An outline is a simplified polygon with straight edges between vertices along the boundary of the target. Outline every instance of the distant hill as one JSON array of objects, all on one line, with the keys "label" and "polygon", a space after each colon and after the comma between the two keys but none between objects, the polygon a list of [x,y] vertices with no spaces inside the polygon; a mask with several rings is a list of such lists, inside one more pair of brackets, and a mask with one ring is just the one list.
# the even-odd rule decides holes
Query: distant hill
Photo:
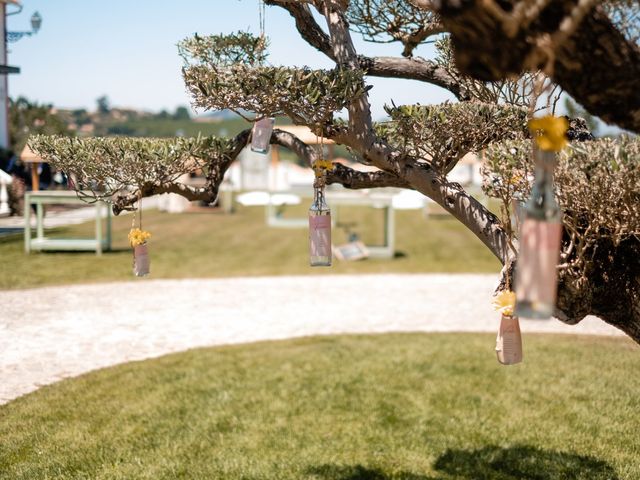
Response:
[{"label": "distant hill", "polygon": [[[222,110],[224,111],[208,112],[198,115],[193,118],[195,122],[217,122],[221,121],[234,119],[238,118],[238,115],[230,110]],[[247,116],[251,116],[248,113]]]}]

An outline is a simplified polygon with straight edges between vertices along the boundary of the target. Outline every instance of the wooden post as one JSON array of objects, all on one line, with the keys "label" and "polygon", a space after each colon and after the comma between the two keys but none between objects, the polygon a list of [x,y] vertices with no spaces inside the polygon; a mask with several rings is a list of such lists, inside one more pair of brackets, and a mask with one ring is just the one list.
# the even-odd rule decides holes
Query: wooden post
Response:
[{"label": "wooden post", "polygon": [[32,187],[32,191],[39,191],[39,176],[38,169],[39,163],[34,161],[31,165],[31,173]]}]

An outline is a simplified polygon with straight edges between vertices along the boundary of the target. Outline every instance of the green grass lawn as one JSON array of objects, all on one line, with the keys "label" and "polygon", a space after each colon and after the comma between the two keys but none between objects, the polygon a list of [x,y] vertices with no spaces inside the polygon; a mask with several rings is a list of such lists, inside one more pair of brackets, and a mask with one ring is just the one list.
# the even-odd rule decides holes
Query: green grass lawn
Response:
[{"label": "green grass lawn", "polygon": [[525,336],[525,364],[509,367],[499,366],[493,352],[493,334],[393,334],[389,335],[322,337],[194,350],[105,369],[49,386],[0,407],[0,479],[173,479],[454,480],[603,480],[640,478],[640,417],[638,413],[640,387],[638,346],[626,339],[539,335]]},{"label": "green grass lawn", "polygon": [[[154,212],[144,213],[144,228],[150,230],[153,236],[150,242],[151,260],[151,278],[184,278],[258,275],[362,273],[481,272],[499,272],[500,264],[481,242],[451,217],[432,216],[426,221],[419,211],[396,211],[396,258],[342,263],[336,260],[331,268],[309,268],[308,263],[308,234],[306,229],[269,228],[265,225],[263,207],[238,208],[236,214],[210,213],[171,214]],[[131,280],[131,252],[127,242],[127,234],[131,226],[131,215],[114,218],[113,233],[115,250],[99,257],[92,253],[37,252],[28,256],[24,254],[22,236],[0,237],[0,257],[4,266],[0,278],[0,289],[22,288],[59,284]],[[355,222],[354,228],[368,244],[382,244],[382,210],[343,207],[340,211],[340,221]],[[91,235],[94,226],[92,221],[82,225],[58,229],[48,236],[76,237]],[[335,228],[334,243],[346,242],[344,230]],[[306,206],[287,211],[286,215],[306,215]]]}]

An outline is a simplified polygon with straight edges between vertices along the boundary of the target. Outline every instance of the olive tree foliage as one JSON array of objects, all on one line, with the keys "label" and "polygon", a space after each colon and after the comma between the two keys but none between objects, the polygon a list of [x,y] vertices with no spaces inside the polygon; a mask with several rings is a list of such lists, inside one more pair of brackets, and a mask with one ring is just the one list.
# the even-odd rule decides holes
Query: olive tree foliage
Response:
[{"label": "olive tree foliage", "polygon": [[[497,79],[468,76],[458,64],[460,42],[447,36],[453,22],[446,1],[396,0],[265,0],[266,5],[287,10],[301,38],[336,63],[328,70],[272,66],[268,63],[266,38],[242,32],[228,35],[195,36],[180,43],[179,50],[185,61],[182,75],[196,107],[207,110],[229,109],[254,118],[282,115],[351,150],[361,163],[378,168],[364,173],[339,164],[327,173],[327,181],[351,188],[393,187],[417,190],[437,203],[479,238],[503,265],[503,286],[510,288],[518,251],[518,233],[511,221],[514,203],[527,199],[532,183],[531,144],[526,120],[541,106],[553,108],[557,85],[536,69]],[[578,323],[586,314],[596,314],[640,341],[640,232],[637,206],[640,193],[640,166],[638,141],[631,138],[616,140],[593,140],[582,121],[572,118],[569,134],[572,144],[560,154],[557,173],[557,194],[564,211],[564,230],[557,317],[568,323]],[[250,139],[249,129],[232,139],[203,138],[186,140],[76,139],[72,141],[40,136],[31,141],[34,149],[111,197],[116,212],[136,204],[137,197],[172,191],[194,200],[214,201],[226,170]],[[372,118],[368,97],[371,76],[417,81],[448,89],[459,102],[434,105],[387,105],[388,118],[376,123]],[[499,200],[501,211],[496,215],[460,185],[449,180],[448,173],[469,153],[484,158],[485,192]],[[398,42],[399,56],[365,56],[356,51],[351,35],[360,35],[371,42]],[[270,142],[289,148],[312,165],[319,153],[289,133],[275,129]],[[632,11],[623,2],[612,6],[606,17],[629,35]],[[198,189],[179,184],[176,174],[196,168],[206,171],[207,185]],[[437,54],[432,58],[419,57],[420,45],[433,42]],[[458,6],[477,5],[471,0],[458,0]],[[571,19],[574,11],[567,7],[562,14]],[[346,111],[346,120],[335,114]],[[531,23],[537,18],[527,10]],[[555,2],[546,0],[538,6]]]},{"label": "olive tree foliage", "polygon": [[[244,144],[234,139],[209,137],[162,139],[115,137],[109,138],[86,138],[40,135],[31,138],[30,142],[40,155],[47,159],[59,169],[74,174],[77,192],[89,202],[104,200],[113,202],[115,212],[134,208],[132,204],[141,196],[160,193],[178,193],[190,198],[197,199],[210,194],[210,201],[215,201],[215,193],[211,196],[210,189],[214,186],[220,165],[233,160]],[[196,189],[176,182],[182,175],[207,169],[207,186]],[[216,165],[210,166],[211,158],[216,158]]]}]

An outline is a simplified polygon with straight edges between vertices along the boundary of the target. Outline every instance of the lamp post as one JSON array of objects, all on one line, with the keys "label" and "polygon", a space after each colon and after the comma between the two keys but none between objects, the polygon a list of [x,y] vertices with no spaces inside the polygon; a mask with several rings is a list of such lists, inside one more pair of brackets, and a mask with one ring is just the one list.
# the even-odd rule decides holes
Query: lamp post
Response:
[{"label": "lamp post", "polygon": [[38,12],[36,11],[32,16],[30,20],[32,30],[30,31],[6,32],[6,41],[10,43],[16,42],[25,36],[31,36],[39,31],[42,23],[42,18]]},{"label": "lamp post", "polygon": [[9,129],[8,116],[9,108],[8,85],[8,74],[15,73],[21,73],[18,67],[7,65],[7,42],[15,42],[26,36],[31,36],[40,30],[42,23],[42,17],[37,11],[32,15],[30,21],[31,31],[8,32],[6,28],[7,4],[11,4],[18,7],[18,11],[10,13],[13,14],[18,13],[23,9],[18,0],[0,0],[0,40],[2,43],[0,46],[0,142],[0,148],[8,149],[10,147],[9,140]]}]

